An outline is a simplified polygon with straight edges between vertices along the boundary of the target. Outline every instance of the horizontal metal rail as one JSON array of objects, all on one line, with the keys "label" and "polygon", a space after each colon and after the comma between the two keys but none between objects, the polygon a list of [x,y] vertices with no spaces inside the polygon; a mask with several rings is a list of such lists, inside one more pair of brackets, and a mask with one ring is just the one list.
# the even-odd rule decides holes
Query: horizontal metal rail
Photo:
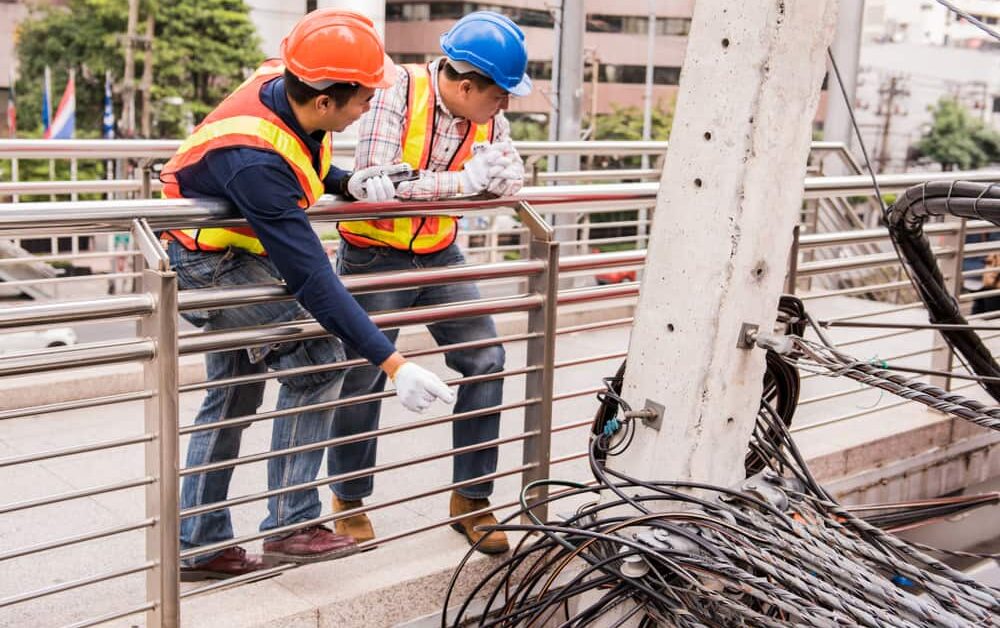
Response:
[{"label": "horizontal metal rail", "polygon": [[144,612],[152,609],[156,607],[154,601],[138,604],[123,610],[115,611],[99,616],[64,626],[63,628],[88,628],[109,622],[118,619]]},{"label": "horizontal metal rail", "polygon": [[[76,232],[115,229],[128,231],[134,219],[145,219],[153,229],[246,224],[223,201],[202,199],[14,203],[0,204],[0,234],[28,230],[35,233],[72,229]],[[609,203],[642,200],[654,203],[659,183],[618,183],[606,184],[526,187],[513,199],[435,202],[432,208],[422,202],[353,203],[325,196],[308,214],[316,220],[356,220],[382,218],[388,215],[401,216],[471,214],[499,207],[508,207],[520,200],[539,206],[546,205],[545,211],[553,211],[551,206],[566,205],[566,210],[578,212],[590,202],[604,211],[610,211]],[[898,192],[923,181],[954,180],[990,181],[1000,179],[1000,171],[981,170],[953,172],[883,175],[877,177],[883,193]],[[871,178],[860,175],[843,177],[807,177],[804,182],[805,197],[812,198],[870,194]]]},{"label": "horizontal metal rail", "polygon": [[151,476],[139,479],[119,482],[86,489],[82,489],[59,494],[52,496],[0,505],[0,514],[5,514],[37,507],[45,506],[71,500],[85,498],[103,494],[147,486],[155,481]]},{"label": "horizontal metal rail", "polygon": [[134,567],[121,569],[44,588],[11,597],[0,599],[0,608],[51,595],[125,576],[146,571],[154,567],[155,563],[147,562],[142,565]]},{"label": "horizontal metal rail", "polygon": [[0,329],[29,325],[46,325],[82,321],[90,319],[104,319],[142,316],[152,312],[155,304],[152,295],[146,294],[112,296],[96,299],[50,302],[4,308],[0,308]]},{"label": "horizontal metal rail", "polygon": [[117,439],[37,453],[14,456],[0,459],[0,468],[63,457],[113,449],[152,441],[155,437],[152,433],[143,435]]},{"label": "horizontal metal rail", "polygon": [[[341,279],[345,286],[354,294],[383,291],[410,289],[433,285],[506,278],[528,278],[544,272],[544,263],[539,260],[517,260],[500,263],[472,264],[429,269],[419,269],[381,273],[350,275]],[[178,293],[178,306],[180,311],[200,310],[224,307],[234,307],[278,300],[290,300],[295,298],[289,294],[283,284],[274,285],[183,290]]]},{"label": "horizontal metal rail", "polygon": [[[380,465],[361,471],[352,472],[326,478],[332,482],[338,482],[383,472],[389,470],[401,468],[462,454],[525,440],[540,435],[536,430],[491,440],[475,444],[411,458],[406,460]],[[185,549],[180,552],[180,559],[186,559],[196,556],[214,552],[243,543],[257,540],[271,536],[278,536],[294,532],[301,529],[328,522],[339,517],[335,515],[328,515],[307,521],[283,526],[262,532],[194,548]]]},{"label": "horizontal metal rail", "polygon": [[91,398],[47,404],[38,406],[33,406],[9,410],[0,411],[0,421],[28,416],[34,416],[79,409],[99,407],[99,406],[145,400],[152,397],[152,392],[146,390],[112,395],[95,398]]},{"label": "horizontal metal rail", "polygon": [[150,527],[155,524],[155,519],[148,519],[140,522],[117,526],[70,537],[66,537],[49,542],[36,544],[5,552],[0,554],[0,562],[31,554],[39,553],[112,536]]},{"label": "horizontal metal rail", "polygon": [[[370,432],[338,437],[278,450],[272,450],[181,469],[179,476],[196,475],[295,454],[318,450],[368,439],[385,434],[395,433],[432,425],[468,419],[505,410],[515,409],[539,403],[541,399],[534,398],[453,414],[396,427],[384,428]],[[320,404],[301,407],[301,412],[314,411],[318,405],[325,408],[349,405],[370,401],[373,397],[390,396],[392,391],[382,392]],[[269,416],[280,412],[285,415],[288,411],[277,411],[255,415],[248,415],[247,423],[276,417]],[[211,426],[201,425],[195,427],[203,429]]]},{"label": "horizontal metal rail", "polygon": [[[0,141],[0,159],[68,159],[72,158],[101,160],[125,158],[140,159],[169,159],[180,147],[182,140],[166,139],[157,140],[139,139],[88,139],[54,140],[13,139]],[[665,153],[669,142],[661,140],[604,140],[580,141],[516,141],[512,143],[522,156],[569,154],[606,155],[636,155]],[[845,152],[845,146],[841,142],[815,141],[811,143],[811,151],[818,154]],[[356,148],[355,140],[333,139],[333,151],[353,153]]]},{"label": "horizontal metal rail", "polygon": [[151,360],[155,353],[155,342],[148,339],[130,340],[92,343],[48,349],[32,353],[22,353],[0,356],[0,377],[28,374],[118,363]]}]

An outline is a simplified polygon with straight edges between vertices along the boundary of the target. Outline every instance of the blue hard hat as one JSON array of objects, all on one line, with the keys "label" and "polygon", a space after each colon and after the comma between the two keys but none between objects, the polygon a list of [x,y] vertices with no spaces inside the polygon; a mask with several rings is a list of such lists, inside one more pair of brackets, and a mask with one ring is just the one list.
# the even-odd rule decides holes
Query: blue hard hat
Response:
[{"label": "blue hard hat", "polygon": [[527,66],[527,52],[524,41],[524,34],[515,23],[503,15],[490,11],[477,11],[467,15],[454,24],[452,28],[440,37],[441,50],[451,59],[469,63],[493,80],[498,86],[516,96],[523,96],[530,93],[532,84],[525,71]]}]

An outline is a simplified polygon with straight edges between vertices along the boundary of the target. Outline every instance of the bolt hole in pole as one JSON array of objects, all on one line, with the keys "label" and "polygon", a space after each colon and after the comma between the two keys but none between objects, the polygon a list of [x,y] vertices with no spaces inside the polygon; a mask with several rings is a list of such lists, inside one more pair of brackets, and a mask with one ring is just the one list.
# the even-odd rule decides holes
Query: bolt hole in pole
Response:
[{"label": "bolt hole in pole", "polygon": [[706,131],[703,136],[706,141],[710,141],[712,138],[712,133],[707,131]]},{"label": "bolt hole in pole", "polygon": [[730,42],[729,38],[723,38],[721,42],[723,48],[728,48],[730,44]]},{"label": "bolt hole in pole", "polygon": [[701,188],[703,184],[702,179],[698,178],[696,178],[695,180],[694,178],[694,183],[695,187]]}]

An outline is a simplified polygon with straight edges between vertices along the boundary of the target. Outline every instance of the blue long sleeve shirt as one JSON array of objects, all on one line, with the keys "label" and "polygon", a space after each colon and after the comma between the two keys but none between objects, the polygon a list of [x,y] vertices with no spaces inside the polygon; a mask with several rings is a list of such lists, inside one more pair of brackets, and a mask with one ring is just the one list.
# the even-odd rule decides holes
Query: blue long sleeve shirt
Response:
[{"label": "blue long sleeve shirt", "polygon": [[[395,351],[395,347],[375,325],[336,275],[324,250],[305,213],[297,203],[303,192],[291,168],[281,156],[271,151],[240,147],[212,151],[197,163],[178,172],[177,177],[182,194],[187,198],[210,197],[228,199],[249,223],[295,298],[326,330],[342,339],[373,364],[380,365]],[[262,103],[277,114],[303,141],[308,148],[318,172],[319,155],[324,132],[306,133],[294,116],[286,95],[283,77],[263,85],[261,92]],[[340,193],[350,173],[333,166],[324,181],[327,192]]]}]

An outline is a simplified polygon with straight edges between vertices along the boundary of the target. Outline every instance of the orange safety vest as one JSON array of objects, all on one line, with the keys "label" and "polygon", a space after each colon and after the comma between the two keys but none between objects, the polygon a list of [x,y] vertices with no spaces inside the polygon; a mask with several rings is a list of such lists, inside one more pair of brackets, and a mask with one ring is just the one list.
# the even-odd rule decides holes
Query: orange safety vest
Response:
[{"label": "orange safety vest", "polygon": [[[327,133],[322,142],[319,173],[315,169],[308,147],[278,116],[261,102],[259,94],[264,85],[284,72],[284,67],[279,60],[269,60],[209,114],[186,140],[162,170],[160,177],[164,185],[162,193],[165,198],[184,198],[177,180],[178,172],[199,162],[212,150],[235,147],[248,147],[272,151],[283,157],[291,168],[302,188],[303,195],[298,205],[304,209],[312,206],[325,191],[323,180],[330,170],[332,154],[331,134]],[[267,255],[251,227],[215,228],[172,230],[165,232],[164,236],[175,240],[189,250],[218,251],[233,247],[243,249],[259,255]]]},{"label": "orange safety vest", "polygon": [[[338,227],[341,236],[352,244],[363,247],[376,246],[387,246],[420,254],[437,252],[449,246],[457,236],[457,218],[449,216],[424,216],[360,221],[341,222]],[[433,140],[436,100],[428,65],[407,64],[402,66],[408,74],[407,116],[402,135],[402,160],[416,170],[428,169]],[[471,124],[462,142],[448,165],[447,171],[460,171],[472,154],[472,145],[481,142],[493,142],[494,123],[491,119],[486,125]]]}]

